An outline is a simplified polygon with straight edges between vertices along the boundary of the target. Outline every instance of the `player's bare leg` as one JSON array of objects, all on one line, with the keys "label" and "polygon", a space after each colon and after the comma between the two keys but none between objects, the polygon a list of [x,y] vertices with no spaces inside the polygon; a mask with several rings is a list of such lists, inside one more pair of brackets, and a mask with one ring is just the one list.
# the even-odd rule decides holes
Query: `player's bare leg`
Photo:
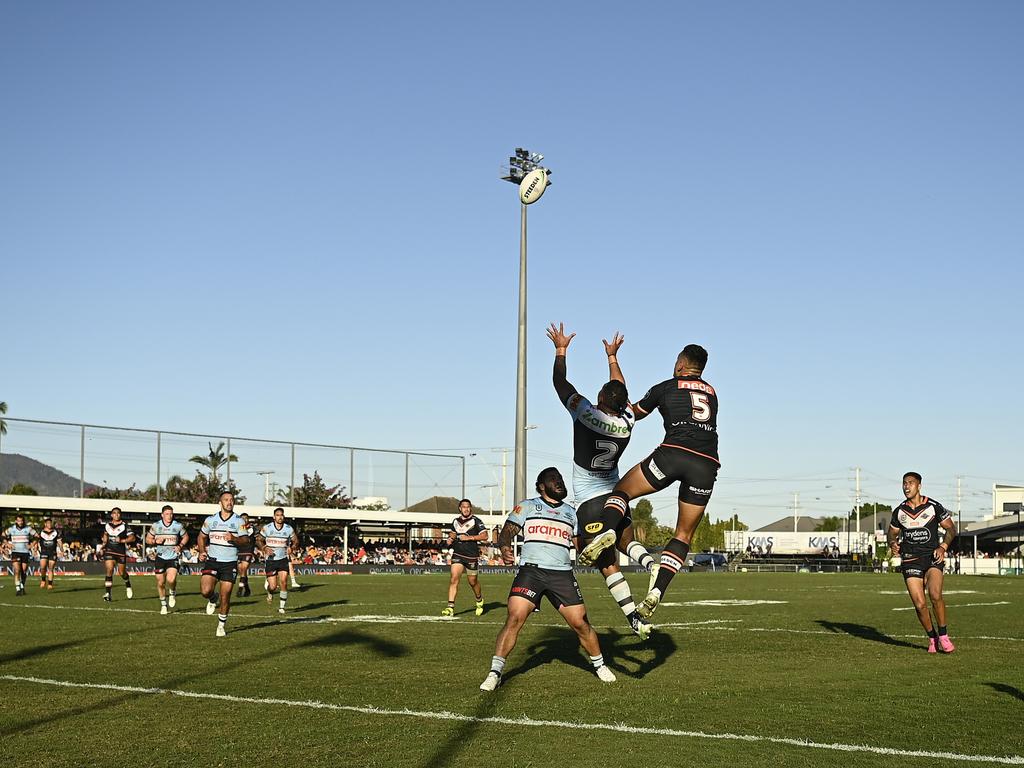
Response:
[{"label": "player's bare leg", "polygon": [[108,559],[104,561],[105,570],[104,587],[105,593],[103,599],[109,603],[112,599],[113,574],[115,565],[114,560]]},{"label": "player's bare leg", "polygon": [[460,562],[453,561],[450,566],[450,576],[447,607],[442,611],[441,615],[450,617],[454,615],[454,608],[461,575],[465,570],[465,566]]},{"label": "player's bare leg", "polygon": [[928,653],[936,653],[937,636],[932,621],[926,595],[924,579],[912,577],[905,580],[906,587],[920,623],[929,637]]},{"label": "player's bare leg", "polygon": [[178,570],[173,568],[167,570],[165,573],[165,585],[167,590],[168,600],[168,604],[170,608],[174,608],[176,604],[176,591]]},{"label": "player's bare leg", "polygon": [[132,599],[133,593],[130,577],[127,570],[126,563],[118,563],[118,573],[124,583],[126,590],[126,596],[128,599]]},{"label": "player's bare leg", "polygon": [[466,574],[468,582],[475,596],[475,615],[479,616],[483,614],[484,606],[482,596],[482,589],[479,581],[477,571],[472,571],[467,569]]},{"label": "player's bare leg", "polygon": [[519,633],[535,607],[533,601],[517,596],[511,596],[508,600],[507,608],[508,612],[506,620],[496,639],[495,653],[492,659],[490,671],[479,689],[485,691],[493,691],[501,683],[501,677],[507,657],[515,647]]},{"label": "player's bare leg", "polygon": [[949,638],[946,623],[946,607],[942,593],[944,574],[942,570],[931,568],[925,573],[924,585],[927,591],[935,617],[937,625],[937,643],[943,652],[950,653],[955,650],[955,646]]},{"label": "player's bare leg", "polygon": [[706,506],[679,501],[678,506],[677,522],[673,537],[667,544],[662,553],[658,571],[653,587],[638,607],[638,613],[647,619],[651,616],[663,598],[672,579],[681,568],[685,566],[693,535],[704,513]]},{"label": "player's bare leg", "polygon": [[160,603],[161,609],[160,613],[165,616],[168,612],[166,589],[166,572],[155,574],[158,596]]},{"label": "player's bare leg", "polygon": [[200,591],[203,597],[207,600],[206,613],[211,616],[217,610],[219,599],[217,588],[219,582],[215,574],[202,574],[200,584]]},{"label": "player's bare leg", "polygon": [[230,600],[232,595],[234,584],[230,581],[219,581],[219,600],[218,627],[216,632],[216,636],[221,637],[226,635],[226,624],[230,608]]},{"label": "player's bare leg", "polygon": [[570,606],[560,606],[559,612],[572,629],[576,632],[581,645],[587,653],[598,677],[604,682],[614,682],[616,678],[609,668],[605,664],[596,632],[590,624],[587,618],[585,606],[582,604]]}]

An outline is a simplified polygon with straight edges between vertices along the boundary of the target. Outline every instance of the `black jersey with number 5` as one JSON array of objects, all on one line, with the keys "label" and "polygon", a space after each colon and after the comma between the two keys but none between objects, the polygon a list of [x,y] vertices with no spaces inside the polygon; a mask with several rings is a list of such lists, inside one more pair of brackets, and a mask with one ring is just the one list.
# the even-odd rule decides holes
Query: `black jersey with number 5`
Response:
[{"label": "black jersey with number 5", "polygon": [[666,434],[663,445],[682,449],[719,463],[717,425],[718,403],[717,395],[713,387],[698,376],[678,376],[660,383],[651,388],[635,406],[646,415],[658,409],[662,415]]}]

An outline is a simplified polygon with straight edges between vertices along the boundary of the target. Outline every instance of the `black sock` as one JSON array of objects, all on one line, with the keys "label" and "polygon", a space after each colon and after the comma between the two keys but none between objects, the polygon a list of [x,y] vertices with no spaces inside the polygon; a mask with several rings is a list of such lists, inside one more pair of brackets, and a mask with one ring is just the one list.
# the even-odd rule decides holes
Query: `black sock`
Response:
[{"label": "black sock", "polygon": [[690,545],[676,538],[671,538],[661,554],[660,567],[656,581],[655,588],[660,590],[663,597],[666,593],[667,587],[675,575],[685,564]]},{"label": "black sock", "polygon": [[131,588],[131,583],[130,578],[129,576],[125,576],[124,578],[123,576],[124,584],[127,588]]},{"label": "black sock", "polygon": [[932,639],[937,639],[937,634],[934,629],[928,630],[928,636]]},{"label": "black sock", "polygon": [[943,625],[938,627],[938,635],[940,636],[944,636],[948,634],[947,630],[947,626]]}]

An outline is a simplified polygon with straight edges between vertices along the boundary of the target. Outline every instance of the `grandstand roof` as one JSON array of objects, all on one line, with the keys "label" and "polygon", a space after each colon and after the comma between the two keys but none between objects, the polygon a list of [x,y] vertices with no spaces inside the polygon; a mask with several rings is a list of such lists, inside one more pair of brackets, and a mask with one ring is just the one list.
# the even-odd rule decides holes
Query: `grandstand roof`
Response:
[{"label": "grandstand roof", "polygon": [[[790,515],[755,530],[762,532],[773,532],[777,531],[782,532],[787,531],[792,532],[794,529],[793,515]],[[802,532],[814,532],[818,526],[822,524],[823,518],[818,517],[800,516],[797,522],[797,531]]]}]

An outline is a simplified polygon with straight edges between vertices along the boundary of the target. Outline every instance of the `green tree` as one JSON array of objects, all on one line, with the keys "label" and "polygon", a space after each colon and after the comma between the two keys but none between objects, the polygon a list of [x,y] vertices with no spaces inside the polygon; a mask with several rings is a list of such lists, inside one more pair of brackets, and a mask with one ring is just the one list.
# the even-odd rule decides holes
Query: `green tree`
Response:
[{"label": "green tree", "polygon": [[646,544],[648,543],[652,535],[656,534],[658,523],[653,514],[653,506],[649,499],[643,498],[638,501],[632,510],[633,528],[635,538],[641,543]]},{"label": "green tree", "polygon": [[8,489],[7,493],[10,495],[33,496],[37,496],[38,492],[32,487],[22,483],[15,483]]},{"label": "green tree", "polygon": [[303,475],[303,485],[278,490],[274,503],[296,507],[313,508],[345,509],[351,506],[351,498],[345,493],[346,487],[339,485],[328,487],[316,470],[312,477],[307,474]]},{"label": "green tree", "polygon": [[233,480],[223,484],[215,475],[208,475],[197,470],[195,477],[190,480],[177,475],[168,478],[162,499],[169,502],[213,504],[217,503],[222,492],[227,491],[234,493],[236,503],[245,504],[245,496],[241,494]]},{"label": "green tree", "polygon": [[[0,419],[0,435],[7,435],[7,425],[6,420]],[[0,415],[6,414],[8,407],[6,402],[0,402]]]},{"label": "green tree", "polygon": [[217,480],[219,476],[219,470],[229,462],[238,463],[238,458],[235,454],[225,455],[225,442],[221,440],[215,448],[210,441],[208,444],[209,450],[207,456],[197,455],[190,458],[189,461],[200,465],[208,469],[213,480]]},{"label": "green tree", "polygon": [[86,493],[87,498],[115,500],[143,500],[144,496],[142,492],[138,490],[134,484],[129,487],[124,489],[103,487],[89,489]]}]

